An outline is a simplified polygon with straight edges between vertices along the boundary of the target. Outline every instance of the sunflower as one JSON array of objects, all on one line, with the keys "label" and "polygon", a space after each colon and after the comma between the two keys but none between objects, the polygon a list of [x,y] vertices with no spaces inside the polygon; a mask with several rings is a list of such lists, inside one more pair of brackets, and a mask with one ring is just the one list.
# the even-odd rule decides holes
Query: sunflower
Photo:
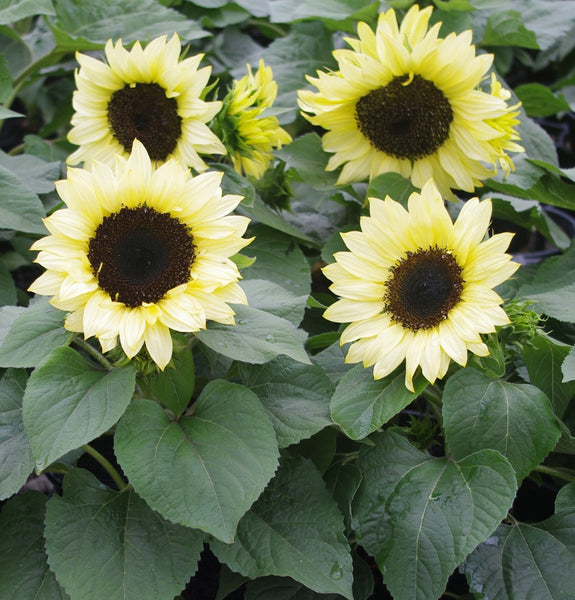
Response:
[{"label": "sunflower", "polygon": [[502,96],[480,90],[480,85],[493,61],[492,54],[475,55],[471,30],[439,38],[440,23],[428,27],[433,8],[413,5],[399,27],[393,9],[379,15],[376,33],[365,23],[358,23],[358,39],[345,38],[352,49],[338,49],[333,52],[339,66],[338,71],[320,72],[307,80],[320,91],[299,90],[299,103],[304,115],[312,124],[327,130],[322,137],[323,148],[334,155],[328,160],[327,171],[343,166],[337,182],[342,184],[374,177],[385,172],[396,172],[407,178],[419,189],[432,176],[444,197],[453,198],[452,188],[471,192],[487,178],[495,174],[503,150],[511,147],[497,147],[496,140],[511,133],[492,125],[511,111]]},{"label": "sunflower", "polygon": [[57,182],[57,191],[67,207],[53,213],[44,221],[51,234],[33,243],[32,250],[40,250],[37,261],[47,269],[29,288],[34,293],[53,296],[50,303],[69,314],[64,324],[69,330],[98,338],[105,353],[116,346],[118,337],[125,353],[130,359],[139,352],[144,343],[152,359],[163,369],[170,360],[172,353],[171,329],[182,332],[193,332],[205,328],[208,319],[227,324],[234,324],[234,311],[227,303],[246,303],[245,295],[237,282],[240,277],[237,267],[229,257],[252,241],[242,238],[250,219],[228,214],[238,205],[242,196],[221,194],[221,172],[209,172],[194,176],[173,158],[155,170],[144,146],[136,139],[129,159],[118,157],[115,172],[105,163],[94,162],[91,170],[70,167],[66,180]]},{"label": "sunflower", "polygon": [[496,326],[506,325],[509,321],[501,305],[503,301],[492,289],[510,277],[518,267],[505,252],[512,237],[512,233],[500,233],[484,240],[491,216],[491,201],[474,198],[465,202],[454,224],[435,185],[431,179],[423,187],[421,193],[413,192],[408,201],[408,210],[390,198],[370,200],[370,216],[361,218],[361,230],[341,234],[350,252],[335,253],[335,262],[323,268],[324,273],[333,282],[330,289],[341,297],[325,311],[324,317],[332,321],[349,324],[341,334],[341,344],[352,342],[346,358],[346,362],[363,362],[365,367],[374,366],[374,379],[384,378],[406,360],[405,386],[412,392],[414,371],[420,366],[424,377],[431,383],[444,376],[451,360],[465,366],[468,350],[480,356],[489,354],[479,334],[494,332]]},{"label": "sunflower", "polygon": [[199,54],[179,61],[181,47],[179,37],[175,33],[168,42],[165,35],[154,39],[143,49],[137,41],[129,52],[119,39],[114,46],[110,39],[105,46],[107,63],[80,53],[75,54],[80,67],[76,74],[77,89],[72,96],[75,112],[71,120],[72,126],[67,139],[80,147],[68,157],[68,163],[73,165],[98,161],[113,165],[115,153],[127,157],[131,150],[134,139],[139,139],[156,165],[172,157],[199,172],[208,168],[199,154],[225,154],[226,150],[222,143],[206,125],[222,107],[219,101],[206,102],[201,97],[211,72],[211,67],[198,68],[203,55]]},{"label": "sunflower", "polygon": [[270,163],[273,150],[291,142],[291,137],[280,125],[276,116],[265,116],[264,112],[272,106],[277,94],[277,85],[273,78],[272,69],[260,60],[256,74],[252,72],[251,66],[247,64],[248,74],[241,79],[234,81],[233,86],[224,99],[222,108],[213,125],[214,130],[224,142],[235,170],[241,174],[246,174],[260,180]]}]

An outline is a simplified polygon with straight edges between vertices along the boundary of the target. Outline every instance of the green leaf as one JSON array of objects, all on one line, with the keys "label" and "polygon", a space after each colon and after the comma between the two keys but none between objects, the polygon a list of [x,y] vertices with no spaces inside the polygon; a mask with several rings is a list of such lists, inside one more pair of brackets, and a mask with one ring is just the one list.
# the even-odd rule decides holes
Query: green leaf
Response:
[{"label": "green leaf", "polygon": [[514,88],[515,93],[521,102],[526,112],[529,117],[544,117],[554,115],[559,112],[570,110],[570,106],[562,94],[554,94],[547,86],[537,83],[527,83]]},{"label": "green leaf", "polygon": [[417,378],[415,382],[416,393],[411,392],[404,386],[405,374],[403,370],[393,373],[382,379],[374,380],[372,369],[366,369],[362,365],[358,365],[343,376],[339,382],[331,401],[331,412],[334,422],[338,424],[346,435],[353,439],[363,439],[389,420],[414,400],[427,385],[427,381],[422,377]]},{"label": "green leaf", "polygon": [[8,267],[0,262],[0,306],[13,305],[17,303],[17,295],[15,283]]},{"label": "green leaf", "polygon": [[272,0],[269,2],[270,8],[270,21],[278,23],[288,23],[300,19],[318,18],[323,19],[344,20],[356,12],[363,8],[366,4],[365,0],[316,0],[312,3],[305,0]]},{"label": "green leaf", "polygon": [[575,381],[575,347],[572,347],[561,365],[561,370],[563,377],[563,382],[570,382]]},{"label": "green leaf", "polygon": [[42,221],[45,216],[44,208],[38,196],[34,193],[9,170],[0,164],[0,221],[3,229],[13,229],[19,231],[44,235],[48,233]]},{"label": "green leaf", "polygon": [[289,291],[296,297],[309,294],[311,281],[309,265],[303,253],[292,237],[265,226],[257,225],[253,228],[252,234],[256,237],[245,252],[257,259],[242,275],[246,280],[257,279],[265,280],[275,283]]},{"label": "green leaf", "polygon": [[564,378],[565,363],[573,350],[571,346],[557,341],[541,333],[532,338],[529,343],[522,348],[521,353],[529,374],[530,382],[544,392],[550,400],[554,411],[558,417],[562,418],[569,403],[575,392],[575,382],[570,382]]},{"label": "green leaf", "polygon": [[329,412],[329,399],[333,391],[333,385],[320,366],[299,363],[287,357],[279,357],[264,365],[239,364],[239,373],[243,384],[257,394],[274,427],[279,446],[284,447],[310,437],[332,423]]},{"label": "green leaf", "polygon": [[303,319],[309,296],[307,293],[296,297],[292,292],[277,284],[265,279],[243,279],[240,284],[245,293],[248,300],[248,305],[287,320],[297,327]]},{"label": "green leaf", "polygon": [[319,473],[310,461],[301,458],[283,459],[277,473],[261,496],[239,523],[236,538],[233,544],[224,544],[219,541],[210,542],[210,546],[220,561],[225,563],[233,570],[252,578],[270,575],[290,577],[319,593],[338,593],[351,600],[353,574],[349,547],[343,534],[344,527],[342,515],[327,490]]},{"label": "green leaf", "polygon": [[0,119],[2,120],[12,118],[22,118],[25,116],[24,115],[15,111],[6,108],[2,106],[0,106]]},{"label": "green leaf", "polygon": [[441,595],[452,572],[471,551],[491,534],[511,506],[516,492],[515,475],[507,460],[495,450],[481,450],[457,462],[450,458],[432,458],[414,449],[397,434],[385,432],[371,438],[376,443],[373,448],[362,448],[358,463],[363,479],[354,502],[354,520],[359,543],[365,546],[375,557],[384,576],[384,581],[395,600],[427,600]]},{"label": "green leaf", "polygon": [[18,491],[24,484],[34,468],[34,464],[22,420],[22,400],[28,376],[25,370],[8,369],[0,380],[0,499],[7,498]]},{"label": "green leaf", "polygon": [[567,510],[575,508],[575,483],[568,483],[561,488],[557,494],[555,501],[555,513],[559,512],[563,510]]},{"label": "green leaf", "polygon": [[156,403],[148,400],[134,400],[118,425],[115,438],[115,451],[122,468],[136,490],[152,508],[168,519],[186,526],[202,529],[227,543],[233,541],[238,521],[261,493],[276,469],[278,458],[278,449],[273,429],[256,395],[242,386],[220,380],[209,383],[202,392],[191,415],[172,420]]},{"label": "green leaf", "polygon": [[481,598],[492,600],[536,599],[541,600],[564,600],[570,598],[573,591],[573,574],[575,570],[575,508],[570,508],[560,512],[544,521],[532,524],[516,523],[512,526],[500,525],[495,532],[470,555],[461,568],[467,578],[472,592],[477,592]]},{"label": "green leaf", "polygon": [[82,0],[68,0],[56,3],[56,16],[49,19],[49,23],[53,32],[59,48],[63,50],[88,50],[97,48],[111,38],[115,41],[120,37],[125,44],[138,40],[145,41],[164,34],[178,33],[183,40],[189,41],[210,35],[203,30],[193,21],[176,11],[165,7],[153,0],[124,0],[120,2],[111,2],[107,0],[91,0],[88,4]]},{"label": "green leaf", "polygon": [[23,368],[34,367],[50,354],[54,349],[69,343],[73,334],[63,328],[63,322],[65,313],[51,306],[46,298],[43,298],[21,311],[12,324],[6,336],[0,346],[0,366]]},{"label": "green leaf", "polygon": [[3,533],[0,537],[0,597],[4,599],[69,600],[68,596],[57,580],[48,565],[44,542],[44,520],[47,497],[40,492],[30,491],[24,494],[16,496],[5,503],[0,514],[0,529]]},{"label": "green leaf", "polygon": [[0,166],[4,167],[15,175],[32,193],[39,194],[48,193],[55,190],[54,182],[60,178],[60,162],[47,162],[37,157],[27,154],[12,156],[0,151]]},{"label": "green leaf", "polygon": [[0,0],[0,25],[11,24],[24,18],[39,15],[54,15],[55,13],[52,0]]},{"label": "green leaf", "polygon": [[245,594],[245,600],[268,600],[272,598],[275,600],[341,600],[341,595],[337,594],[318,594],[295,580],[285,577],[280,578],[278,577],[269,576],[256,579],[247,584]]},{"label": "green leaf", "polygon": [[394,200],[400,203],[406,208],[409,196],[419,189],[412,185],[410,180],[403,177],[399,174],[395,173],[384,173],[374,178],[370,181],[367,193],[368,197],[373,197],[381,199],[385,199],[388,195]]},{"label": "green leaf", "polygon": [[549,399],[538,387],[526,384],[515,384],[500,380],[493,380],[476,370],[468,368],[457,372],[447,382],[443,397],[443,416],[446,442],[454,458],[459,460],[478,450],[487,448],[497,450],[509,460],[517,475],[518,482],[522,481],[545,457],[552,450],[561,435]]},{"label": "green leaf", "polygon": [[267,362],[280,355],[286,355],[302,363],[311,364],[303,345],[307,334],[302,329],[297,329],[288,321],[261,310],[241,305],[234,305],[236,325],[224,325],[216,323],[210,323],[207,329],[196,332],[197,338],[204,344],[215,351],[235,360],[259,364]]},{"label": "green leaf", "polygon": [[194,366],[194,361],[192,352],[190,348],[185,349],[174,353],[172,361],[164,371],[156,371],[148,377],[147,383],[150,391],[154,396],[158,400],[165,406],[172,410],[176,416],[180,416],[190,402],[195,385]]},{"label": "green leaf", "polygon": [[337,173],[330,171],[325,171],[330,155],[323,150],[321,138],[314,132],[303,135],[297,138],[291,143],[281,149],[276,151],[275,155],[285,162],[291,170],[290,175],[293,179],[307,183],[315,190],[331,190],[337,188]]},{"label": "green leaf", "polygon": [[526,29],[520,12],[513,10],[507,10],[494,13],[489,16],[483,39],[482,44],[488,46],[514,46],[533,49],[540,49],[534,32]]},{"label": "green leaf", "polygon": [[121,492],[115,492],[105,487],[90,473],[82,469],[74,469],[65,476],[63,497],[55,496],[48,502],[46,514],[46,545],[50,564],[60,581],[73,599],[92,600],[148,600],[171,599],[182,590],[195,570],[203,544],[203,536],[200,532],[171,523],[154,513],[140,497],[129,486]]},{"label": "green leaf", "polygon": [[221,185],[224,194],[231,194],[243,196],[242,204],[245,206],[253,206],[256,193],[254,187],[246,178],[242,176],[231,166],[224,163],[213,163],[211,166],[216,170],[222,171],[224,174]]},{"label": "green leaf", "polygon": [[132,365],[107,371],[96,369],[74,350],[67,346],[55,349],[31,375],[25,391],[23,403],[23,420],[38,472],[42,470],[64,454],[89,442],[99,436],[116,423],[128,405],[134,392],[136,371]]},{"label": "green leaf", "polygon": [[520,287],[517,295],[534,302],[533,307],[536,311],[565,322],[575,322],[575,244],[573,244],[565,254],[548,259],[541,264],[532,282]]},{"label": "green leaf", "polygon": [[320,365],[333,383],[337,384],[343,377],[348,372],[356,368],[356,365],[345,362],[345,351],[340,345],[338,340],[317,354],[313,356],[313,362]]}]

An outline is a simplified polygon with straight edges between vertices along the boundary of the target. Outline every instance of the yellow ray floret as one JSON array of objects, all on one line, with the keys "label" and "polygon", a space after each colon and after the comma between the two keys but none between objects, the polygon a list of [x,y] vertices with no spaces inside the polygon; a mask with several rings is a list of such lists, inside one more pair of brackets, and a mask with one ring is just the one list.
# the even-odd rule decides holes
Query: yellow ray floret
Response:
[{"label": "yellow ray floret", "polygon": [[50,235],[35,242],[31,249],[40,251],[36,260],[47,269],[30,287],[32,292],[50,296],[53,305],[69,314],[64,325],[70,330],[98,338],[105,353],[119,343],[130,359],[145,345],[152,359],[163,369],[173,356],[170,329],[181,332],[194,332],[206,327],[207,319],[227,324],[234,324],[234,312],[228,303],[246,303],[246,297],[238,283],[240,273],[231,258],[251,241],[242,237],[249,222],[248,218],[231,214],[243,197],[235,195],[221,195],[221,172],[209,172],[194,176],[173,158],[155,170],[143,145],[137,139],[129,159],[118,157],[115,171],[103,163],[95,162],[90,170],[69,168],[67,179],[57,182],[57,191],[67,207],[44,219]]},{"label": "yellow ray floret", "polygon": [[465,203],[454,223],[451,219],[436,185],[432,180],[424,184],[421,192],[410,195],[407,210],[389,197],[384,200],[370,198],[370,215],[361,218],[361,230],[341,234],[349,251],[335,253],[336,262],[325,267],[323,272],[333,282],[330,288],[340,298],[324,312],[325,318],[340,323],[350,323],[342,333],[341,344],[350,343],[346,362],[363,362],[365,367],[373,366],[375,379],[384,378],[405,361],[405,386],[413,392],[413,378],[417,368],[421,368],[424,377],[431,383],[444,376],[451,360],[465,366],[469,350],[483,357],[489,352],[480,336],[510,322],[501,305],[503,301],[493,289],[512,275],[519,266],[505,252],[513,234],[501,233],[485,239],[491,216],[491,201],[474,198]]}]

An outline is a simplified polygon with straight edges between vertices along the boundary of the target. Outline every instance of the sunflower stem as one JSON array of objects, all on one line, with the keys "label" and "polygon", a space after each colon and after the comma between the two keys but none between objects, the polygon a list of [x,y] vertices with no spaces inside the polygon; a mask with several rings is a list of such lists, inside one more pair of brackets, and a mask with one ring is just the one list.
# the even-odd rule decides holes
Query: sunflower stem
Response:
[{"label": "sunflower stem", "polygon": [[79,336],[75,336],[73,342],[78,346],[85,351],[101,365],[107,370],[111,370],[113,366],[98,350]]},{"label": "sunflower stem", "polygon": [[575,472],[569,469],[561,467],[552,467],[544,465],[538,465],[534,470],[540,473],[546,474],[563,480],[568,482],[575,483]]},{"label": "sunflower stem", "polygon": [[116,485],[118,490],[122,490],[126,488],[126,484],[123,480],[121,476],[111,463],[99,452],[88,444],[82,445],[82,449],[99,463],[105,470],[110,476]]}]

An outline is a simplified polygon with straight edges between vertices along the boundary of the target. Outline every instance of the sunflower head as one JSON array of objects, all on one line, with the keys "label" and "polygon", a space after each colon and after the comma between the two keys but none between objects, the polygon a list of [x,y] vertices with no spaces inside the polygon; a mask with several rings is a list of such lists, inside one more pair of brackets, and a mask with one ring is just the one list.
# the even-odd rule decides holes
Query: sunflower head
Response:
[{"label": "sunflower head", "polygon": [[325,130],[322,141],[325,150],[333,154],[327,165],[328,170],[341,169],[339,183],[364,180],[386,172],[396,172],[408,178],[419,188],[432,176],[444,197],[453,198],[453,188],[471,192],[485,179],[493,175],[498,164],[505,168],[511,162],[505,152],[521,150],[510,142],[519,138],[513,129],[516,107],[509,107],[501,93],[481,91],[480,86],[494,58],[489,54],[476,55],[471,30],[439,38],[440,23],[428,27],[433,7],[421,9],[415,3],[399,26],[393,9],[380,14],[375,32],[365,23],[358,23],[358,38],[345,38],[351,48],[333,51],[340,70],[319,73],[307,79],[319,91],[299,90],[299,105],[306,119]]},{"label": "sunflower head", "polygon": [[246,174],[260,180],[270,163],[273,150],[291,142],[291,137],[279,124],[276,116],[266,116],[264,112],[272,106],[277,94],[277,85],[273,78],[271,67],[266,66],[261,59],[255,75],[250,65],[247,65],[248,74],[239,80],[234,81],[232,87],[223,100],[223,106],[214,123],[214,130],[224,142],[235,170],[241,174]]},{"label": "sunflower head", "polygon": [[65,325],[70,330],[99,338],[103,351],[114,349],[118,339],[126,355],[132,359],[145,344],[150,357],[163,369],[173,355],[170,329],[182,332],[194,332],[204,328],[208,319],[229,324],[234,324],[234,312],[228,303],[246,303],[246,297],[237,282],[240,277],[237,267],[230,257],[250,242],[242,238],[250,219],[229,214],[240,202],[241,196],[223,195],[220,185],[222,174],[215,171],[194,176],[175,160],[170,160],[155,170],[143,144],[135,139],[133,151],[128,160],[118,156],[115,172],[105,163],[94,162],[91,170],[69,168],[67,179],[57,182],[57,191],[67,207],[55,212],[44,221],[51,235],[34,242],[32,249],[40,251],[36,260],[47,269],[29,288],[35,293],[52,296],[51,304],[69,313]]},{"label": "sunflower head", "polygon": [[512,275],[519,266],[505,252],[513,234],[501,233],[485,239],[491,216],[491,201],[474,198],[465,203],[454,223],[451,219],[436,185],[431,180],[424,185],[420,193],[413,193],[408,200],[408,210],[390,198],[370,200],[370,216],[361,218],[361,230],[341,234],[349,251],[335,253],[336,262],[324,267],[324,273],[333,282],[330,289],[341,298],[325,310],[325,318],[340,323],[350,323],[342,333],[341,343],[351,343],[346,360],[373,367],[376,380],[389,374],[405,360],[406,366],[405,386],[412,391],[415,371],[420,366],[425,378],[431,383],[444,376],[451,360],[465,366],[468,350],[482,357],[489,353],[480,336],[510,322],[501,305],[503,301],[493,289]]},{"label": "sunflower head", "polygon": [[173,157],[199,172],[208,168],[199,154],[225,154],[225,146],[206,125],[221,108],[221,101],[206,102],[202,99],[211,71],[210,67],[198,68],[203,55],[199,54],[179,61],[181,47],[179,37],[175,34],[168,40],[166,35],[155,39],[144,48],[137,41],[129,51],[123,47],[120,39],[114,44],[110,39],[105,46],[106,63],[81,53],[76,54],[80,67],[76,74],[76,89],[73,95],[74,114],[71,120],[73,126],[68,135],[69,140],[80,147],[68,157],[68,163],[73,165],[83,162],[87,165],[97,160],[113,165],[115,153],[127,158],[136,138],[142,143],[154,164],[158,165]]}]

